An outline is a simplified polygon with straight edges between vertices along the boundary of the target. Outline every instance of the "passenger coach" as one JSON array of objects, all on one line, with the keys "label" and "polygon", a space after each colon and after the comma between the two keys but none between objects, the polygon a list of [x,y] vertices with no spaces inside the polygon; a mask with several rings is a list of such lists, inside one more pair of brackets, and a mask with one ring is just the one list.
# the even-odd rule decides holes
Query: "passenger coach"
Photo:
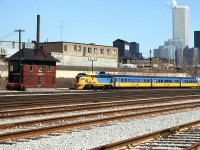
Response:
[{"label": "passenger coach", "polygon": [[102,72],[98,73],[79,73],[76,77],[76,89],[84,89],[103,88],[165,88],[169,87],[176,88],[186,87],[190,88],[195,87],[199,87],[200,85],[200,80],[199,78],[173,77],[165,77],[145,76],[140,76],[120,75],[116,75],[106,74],[105,72]]}]

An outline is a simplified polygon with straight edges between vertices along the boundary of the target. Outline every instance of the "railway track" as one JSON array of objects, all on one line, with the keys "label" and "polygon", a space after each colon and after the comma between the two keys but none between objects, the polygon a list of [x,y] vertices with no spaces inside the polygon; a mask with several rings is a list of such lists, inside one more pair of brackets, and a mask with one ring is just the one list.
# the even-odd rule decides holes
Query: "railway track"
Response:
[{"label": "railway track", "polygon": [[0,111],[0,119],[12,118],[19,117],[37,115],[41,115],[57,113],[69,112],[78,111],[90,110],[103,109],[116,107],[129,106],[147,105],[154,104],[172,102],[176,102],[191,99],[199,99],[200,97],[199,95],[195,96],[191,95],[193,96],[187,96],[183,97],[181,96],[175,97],[171,97],[155,98],[151,99],[127,100],[123,100],[117,101],[115,100],[111,102],[98,102],[88,103],[86,104],[82,103],[74,105],[69,105],[49,107],[30,108],[11,110],[4,110]]},{"label": "railway track", "polygon": [[[47,93],[39,95],[33,94],[29,94],[15,95],[1,96],[0,99],[0,110],[7,109],[12,109],[18,107],[18,108],[29,107],[37,107],[48,106],[59,105],[72,104],[76,104],[79,102],[86,102],[84,103],[93,102],[101,102],[112,101],[121,99],[122,100],[126,100],[131,98],[129,97],[135,98],[133,99],[150,98],[165,97],[169,96],[188,95],[197,95],[199,94],[199,90],[179,90],[173,89],[175,90],[159,90],[159,92],[155,90],[120,90],[108,91],[88,92],[83,91],[85,92],[59,93]],[[107,98],[109,97],[110,99]]]},{"label": "railway track", "polygon": [[46,107],[38,108],[24,109],[4,111],[0,111],[0,119],[4,119],[20,117],[24,117],[40,115],[48,115],[58,113],[62,113],[78,111],[95,110],[103,109],[107,109],[115,107],[129,106],[148,105],[163,103],[176,102],[185,100],[186,101],[192,99],[199,99],[200,97],[200,96],[189,96],[185,97],[180,96],[176,97],[170,97],[156,98],[145,100],[147,99],[133,100],[127,100],[119,101],[94,103],[80,104],[82,103],[75,105],[67,105],[55,107]]},{"label": "railway track", "polygon": [[[2,95],[0,97],[0,121],[9,120],[13,120],[12,122],[0,124],[0,144],[6,144],[7,142],[19,139],[37,139],[38,136],[43,135],[59,135],[59,132],[70,132],[74,130],[87,128],[92,126],[107,125],[121,121],[143,118],[166,114],[174,113],[199,108],[200,106],[200,100],[199,90],[192,91],[188,90],[185,90],[183,96],[177,96],[184,91],[175,90],[171,94],[171,90],[164,90],[159,92],[147,90],[147,93],[142,90],[135,90],[134,92],[131,90],[126,92],[121,90],[115,95],[116,91],[94,91],[92,94],[87,92],[79,93],[59,93],[57,96],[47,92],[47,95],[19,96],[14,97],[10,95],[6,97]],[[140,94],[144,92],[146,96]],[[27,118],[34,118],[31,120]]]},{"label": "railway track", "polygon": [[[146,117],[146,116],[163,114],[175,112],[184,110],[189,109],[199,108],[200,106],[200,102],[188,102],[190,103],[176,104],[157,106],[146,107],[131,109],[123,109],[119,110],[109,111],[79,115],[68,116],[64,117],[54,118],[39,120],[24,122],[15,123],[7,124],[0,125],[0,130],[4,129],[16,128],[21,127],[36,126],[39,124],[39,128],[37,127],[33,129],[25,130],[21,130],[17,132],[10,133],[0,134],[0,141],[11,140],[13,140],[18,138],[22,138],[36,136],[44,134],[47,134],[60,131],[63,130],[82,127],[89,126],[96,124],[109,123],[107,122],[117,121],[125,119]],[[41,127],[42,125],[44,126],[44,124],[48,124],[48,127]],[[76,122],[74,123],[70,123],[74,121]],[[53,126],[49,125],[53,123]],[[60,125],[55,125],[56,123]],[[96,119],[96,118],[100,118],[101,119]],[[61,125],[59,124],[62,123]]]},{"label": "railway track", "polygon": [[101,149],[110,150],[116,149],[125,150],[129,149],[134,150],[148,150],[146,149],[155,150],[153,149],[160,150],[188,150],[197,150],[199,149],[200,141],[200,120],[197,121],[181,125],[166,129],[155,132],[141,136],[136,137],[124,140],[109,144],[97,147],[90,149],[91,150],[103,150]]}]

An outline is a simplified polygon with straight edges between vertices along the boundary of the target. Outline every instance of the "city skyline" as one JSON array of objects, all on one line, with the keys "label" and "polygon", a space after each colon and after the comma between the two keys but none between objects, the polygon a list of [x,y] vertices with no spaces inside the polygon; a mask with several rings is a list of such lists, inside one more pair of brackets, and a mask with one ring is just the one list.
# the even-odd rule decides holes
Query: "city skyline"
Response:
[{"label": "city skyline", "polygon": [[112,46],[112,42],[117,39],[121,39],[136,42],[140,44],[140,51],[146,58],[149,54],[149,50],[155,49],[165,41],[173,38],[172,19],[172,6],[176,4],[176,3],[185,5],[190,7],[190,47],[194,47],[194,31],[200,30],[200,22],[198,22],[198,7],[200,3],[199,1],[189,0],[170,1],[168,0],[157,0],[149,2],[148,0],[143,1],[137,0],[133,1],[129,0],[122,1],[118,0],[108,0],[110,1],[103,0],[99,1],[89,0],[82,1],[80,0],[68,1],[60,0],[53,2],[36,0],[28,2],[24,0],[2,0],[0,8],[1,8],[1,14],[2,22],[0,26],[0,40],[5,41],[11,40],[16,41],[18,40],[18,35],[13,31],[17,29],[22,29],[26,31],[22,35],[22,41],[26,42],[29,40],[36,40],[36,18],[38,14],[41,16],[41,42],[48,41],[52,42],[61,41],[83,43],[95,43],[98,45]]}]

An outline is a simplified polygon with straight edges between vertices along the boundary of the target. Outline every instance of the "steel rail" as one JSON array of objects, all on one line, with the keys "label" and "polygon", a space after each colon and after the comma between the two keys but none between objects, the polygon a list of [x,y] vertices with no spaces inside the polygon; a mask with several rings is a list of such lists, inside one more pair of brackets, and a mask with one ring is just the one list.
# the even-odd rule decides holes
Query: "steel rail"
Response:
[{"label": "steel rail", "polygon": [[[166,102],[181,101],[184,99],[186,99],[191,98],[191,97],[174,97],[172,98],[154,99],[146,100],[142,100],[134,101],[136,100],[123,101],[108,103],[92,104],[73,106],[68,106],[56,108],[45,108],[29,110],[25,110],[13,111],[0,112],[0,119],[4,119],[20,117],[24,117],[40,115],[48,115],[58,113],[75,112],[73,111],[89,110],[104,109],[109,108],[127,106],[132,106],[148,104],[153,104]],[[189,103],[177,104],[176,105],[180,106],[187,105],[192,104],[190,105],[200,104],[200,102],[187,102]],[[157,108],[161,108],[171,106],[175,106],[173,103],[172,105],[168,104],[170,105],[157,106]],[[133,111],[136,110],[141,110],[144,108],[140,108],[132,109],[133,108],[129,109]],[[23,112],[23,114],[18,113],[20,112]],[[148,107],[151,108],[155,108],[153,107]],[[50,110],[52,111],[47,111]],[[39,111],[41,112],[38,112]]]},{"label": "steel rail", "polygon": [[69,124],[65,125],[61,125],[48,127],[44,127],[42,128],[29,130],[16,132],[4,134],[0,134],[0,142],[2,141],[20,139],[18,138],[23,138],[37,136],[45,134],[52,133],[68,129],[83,127],[89,126],[97,124],[106,123],[113,121],[117,121],[125,119],[135,118],[147,116],[158,114],[164,114],[172,112],[175,112],[187,109],[198,108],[200,107],[200,105],[195,105],[197,106],[192,106],[186,107],[186,106],[175,108],[168,109],[162,110],[158,110],[149,112],[145,112],[136,114],[131,114],[119,116],[110,117],[108,118],[98,119],[87,121],[76,123]]},{"label": "steel rail", "polygon": [[[79,115],[75,115],[59,117],[46,119],[43,119],[31,121],[22,122],[7,124],[2,124],[0,125],[0,129],[14,128],[20,126],[20,127],[25,126],[29,126],[38,124],[42,124],[53,123],[61,121],[70,121],[79,119],[84,118],[94,118],[94,117],[110,115],[117,114],[122,114],[134,112],[141,112],[142,110],[142,113],[138,113],[137,115],[143,115],[143,112],[145,113],[147,113],[153,111],[162,109],[163,110],[167,110],[173,108],[192,108],[196,106],[200,105],[200,102],[189,102],[191,103],[176,104],[168,105],[158,106],[144,107],[140,108],[122,109],[118,110],[106,111],[94,113],[83,114]],[[143,111],[148,111],[146,112]]]},{"label": "steel rail", "polygon": [[[122,150],[129,149],[133,148],[133,147],[147,142],[152,141],[169,136],[169,135],[174,134],[176,133],[185,131],[190,129],[199,127],[200,125],[200,120],[181,125],[172,127],[173,128],[169,128],[162,130],[147,134],[140,136],[135,137],[133,138],[127,139],[112,143],[104,145],[97,147],[92,148],[89,150],[111,150],[118,149]],[[187,150],[191,150],[189,149],[184,149]],[[200,145],[196,145],[194,146],[198,146]],[[192,150],[196,150],[198,149],[194,149]]]}]

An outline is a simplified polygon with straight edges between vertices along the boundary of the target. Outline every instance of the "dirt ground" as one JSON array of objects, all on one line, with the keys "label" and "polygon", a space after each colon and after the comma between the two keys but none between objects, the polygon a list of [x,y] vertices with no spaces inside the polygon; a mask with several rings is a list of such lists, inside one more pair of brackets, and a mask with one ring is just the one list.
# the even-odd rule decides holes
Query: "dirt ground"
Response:
[{"label": "dirt ground", "polygon": [[[74,89],[75,87],[75,78],[57,78],[56,81],[56,87],[59,88],[67,88]],[[7,78],[0,78],[0,89],[5,89],[6,87],[7,82],[8,82]]]},{"label": "dirt ground", "polygon": [[75,88],[75,78],[57,78],[56,81],[56,87],[59,88],[68,88],[72,89]]}]

